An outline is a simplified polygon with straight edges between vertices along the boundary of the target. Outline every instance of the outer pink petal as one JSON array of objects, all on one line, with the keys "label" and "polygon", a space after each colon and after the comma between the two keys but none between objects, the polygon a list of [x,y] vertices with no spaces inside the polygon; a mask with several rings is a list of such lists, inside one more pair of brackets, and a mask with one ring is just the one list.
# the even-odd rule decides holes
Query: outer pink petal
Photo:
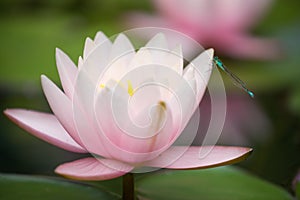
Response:
[{"label": "outer pink petal", "polygon": [[3,112],[8,116],[9,120],[10,119],[14,122],[19,126],[37,137],[50,143],[54,145],[69,151],[81,153],[86,153],[86,150],[84,149],[73,140],[61,125],[54,115],[50,114],[27,110],[19,109],[8,109]]},{"label": "outer pink petal", "polygon": [[144,164],[147,166],[175,169],[193,169],[206,168],[224,165],[231,164],[235,163],[245,158],[252,152],[251,148],[242,147],[222,146],[192,146],[190,147],[180,146],[170,148],[155,159]]},{"label": "outer pink petal", "polygon": [[43,74],[41,77],[42,85],[45,95],[50,106],[55,115],[63,126],[74,140],[82,146],[83,146],[79,136],[76,129],[73,117],[73,113],[72,104],[71,100],[50,80],[45,76]]},{"label": "outer pink petal", "polygon": [[74,63],[73,62],[64,52],[57,48],[56,51],[56,59],[57,67],[62,85],[64,91],[69,98],[72,99],[74,89],[74,85],[77,73],[77,69]]},{"label": "outer pink petal", "polygon": [[71,162],[67,163],[61,165],[56,168],[55,172],[66,177],[79,180],[106,180],[115,178],[123,175],[129,172],[133,169],[133,167],[129,165],[113,160],[103,159],[98,159],[90,157],[89,158],[85,158]]}]

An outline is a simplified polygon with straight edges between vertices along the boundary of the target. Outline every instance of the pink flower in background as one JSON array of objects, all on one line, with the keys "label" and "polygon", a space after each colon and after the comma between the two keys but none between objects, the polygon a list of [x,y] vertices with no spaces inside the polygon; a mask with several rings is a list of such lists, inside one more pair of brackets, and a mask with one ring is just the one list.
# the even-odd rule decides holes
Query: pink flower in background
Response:
[{"label": "pink flower in background", "polygon": [[[272,133],[272,128],[271,123],[267,116],[259,106],[257,102],[242,93],[240,94],[232,93],[227,96],[227,107],[226,118],[224,126],[221,134],[218,140],[218,144],[225,145],[234,145],[253,146],[258,145],[263,143],[270,137],[270,133]],[[205,135],[203,135],[207,129],[209,125],[209,119],[211,115],[211,103],[207,95],[205,95],[202,100],[200,105],[201,115],[201,121],[200,121],[198,133],[194,141],[194,144],[201,144]]]},{"label": "pink flower in background", "polygon": [[[293,188],[296,192],[297,193],[297,188],[300,188],[299,183],[300,185],[300,169],[299,169],[295,177],[292,182],[292,186]],[[300,194],[298,194],[296,195],[300,195]]]},{"label": "pink flower in background", "polygon": [[[63,149],[78,153],[91,153],[93,156],[60,165],[55,169],[56,173],[75,179],[88,180],[103,180],[116,178],[143,166],[147,166],[160,168],[183,169],[204,168],[233,163],[245,157],[251,152],[250,148],[241,147],[217,146],[213,147],[205,146],[172,146],[174,142],[180,135],[190,119],[202,98],[209,78],[212,65],[213,50],[209,49],[197,57],[183,70],[183,62],[180,46],[170,50],[163,34],[158,34],[136,53],[128,38],[121,33],[112,44],[103,33],[98,32],[94,40],[88,38],[85,43],[83,59],[80,56],[78,68],[62,50],[57,49],[56,54],[57,67],[64,92],[45,76],[41,76],[43,91],[54,114],[45,113],[21,109],[5,109],[5,114],[19,126],[37,137]],[[168,88],[175,88],[176,98],[163,88],[151,87],[147,83],[158,83],[158,77],[168,81]],[[143,124],[148,118],[151,114],[150,126],[131,127],[132,121]],[[210,153],[204,158],[199,159],[199,150],[211,149]],[[179,99],[182,112],[178,112],[175,101]],[[157,104],[149,112],[149,107],[153,102]],[[133,111],[130,115],[125,111],[129,108]],[[172,79],[171,74],[176,77],[177,82]],[[139,92],[146,88],[146,94]],[[195,70],[199,71],[202,75],[196,74]],[[161,51],[153,51],[156,47]],[[138,73],[133,76],[129,75],[133,73]],[[154,67],[159,65],[166,67]]]},{"label": "pink flower in background", "polygon": [[[237,58],[246,59],[273,59],[280,56],[280,51],[277,44],[274,40],[258,38],[251,35],[249,31],[258,23],[270,6],[272,0],[186,0],[153,0],[155,7],[158,13],[155,17],[144,13],[133,13],[128,15],[127,20],[127,24],[132,27],[143,27],[147,26],[162,27],[176,30],[189,36],[197,41],[206,48],[212,47],[222,54]],[[196,53],[190,47],[186,47],[192,55]]]}]

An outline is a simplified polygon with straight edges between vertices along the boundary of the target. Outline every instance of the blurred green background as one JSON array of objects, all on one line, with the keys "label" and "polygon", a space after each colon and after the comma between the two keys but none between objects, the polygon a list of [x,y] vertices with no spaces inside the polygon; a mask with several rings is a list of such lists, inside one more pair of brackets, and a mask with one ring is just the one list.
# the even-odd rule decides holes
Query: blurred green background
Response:
[{"label": "blurred green background", "polygon": [[[43,111],[50,111],[40,85],[40,75],[45,74],[59,85],[59,80],[55,64],[55,47],[59,47],[69,55],[75,63],[82,53],[85,37],[94,37],[97,31],[101,30],[109,36],[125,30],[123,15],[131,11],[144,11],[153,13],[154,9],[150,1],[130,0],[28,0],[0,0],[0,86],[1,110],[8,108],[25,108]],[[274,61],[248,61],[225,58],[226,64],[247,83],[249,87],[255,92],[256,97],[253,101],[261,108],[271,123],[270,133],[260,133],[264,139],[251,142],[255,152],[247,161],[240,164],[240,166],[259,176],[282,186],[290,190],[292,180],[300,166],[300,35],[300,0],[277,1],[273,4],[271,9],[263,20],[252,30],[253,34],[276,37],[280,42],[285,53],[284,58]],[[15,173],[54,175],[53,170],[60,163],[73,160],[80,156],[59,149],[39,140],[17,127],[1,114],[0,119],[0,172]],[[228,84],[229,95],[246,95]],[[256,118],[249,119],[250,124],[256,125]]]}]

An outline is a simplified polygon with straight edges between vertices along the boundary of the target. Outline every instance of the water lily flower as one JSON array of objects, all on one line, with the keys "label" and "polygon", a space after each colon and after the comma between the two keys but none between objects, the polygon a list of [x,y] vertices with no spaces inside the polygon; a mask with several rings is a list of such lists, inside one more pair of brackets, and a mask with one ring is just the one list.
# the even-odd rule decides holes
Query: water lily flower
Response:
[{"label": "water lily flower", "polygon": [[[189,0],[152,0],[159,15],[155,16],[143,13],[132,13],[127,15],[127,24],[132,27],[143,27],[147,26],[158,27],[162,27],[176,30],[189,36],[205,47],[214,47],[218,52],[231,57],[243,59],[272,59],[277,58],[281,55],[277,42],[272,39],[265,39],[252,36],[249,32],[252,27],[257,24],[266,12],[267,8],[270,7],[272,0]],[[188,46],[186,49],[190,49],[191,53],[196,53]]]},{"label": "water lily flower", "polygon": [[[226,146],[179,146],[173,145],[183,131],[198,105],[205,91],[212,67],[213,49],[207,50],[197,57],[183,71],[183,62],[181,48],[169,49],[164,34],[159,34],[154,37],[142,48],[136,52],[130,40],[123,34],[119,34],[115,41],[111,42],[102,32],[98,32],[94,40],[87,38],[84,49],[83,56],[79,58],[78,68],[62,50],[56,49],[56,62],[62,86],[63,91],[44,75],[41,76],[42,87],[53,114],[21,109],[6,109],[5,114],[19,126],[37,137],[65,150],[78,153],[90,153],[89,157],[62,164],[55,169],[56,173],[70,178],[82,180],[103,180],[115,178],[123,175],[143,166],[158,168],[181,169],[196,169],[217,166],[236,162],[247,156],[251,152],[251,148]],[[204,157],[199,158],[199,151],[211,148],[209,154]],[[182,109],[180,113],[176,103],[179,98]],[[157,87],[161,84],[160,80],[165,81],[167,87]],[[176,98],[169,92],[170,88],[176,92]],[[132,121],[136,122],[140,126],[133,126]],[[158,47],[159,51],[152,51]],[[132,112],[128,113],[129,108]]]}]

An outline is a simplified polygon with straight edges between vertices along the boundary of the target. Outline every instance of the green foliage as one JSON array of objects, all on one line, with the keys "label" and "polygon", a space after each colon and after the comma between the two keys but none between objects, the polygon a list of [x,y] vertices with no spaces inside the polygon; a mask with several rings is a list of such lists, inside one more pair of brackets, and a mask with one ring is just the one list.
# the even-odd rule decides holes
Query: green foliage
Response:
[{"label": "green foliage", "polygon": [[0,177],[0,199],[11,200],[20,200],[18,199],[27,200],[41,200],[39,199],[48,200],[56,200],[60,199],[69,200],[92,200],[107,199],[111,200],[116,199],[120,199],[120,197],[116,194],[99,189],[97,189],[91,186],[85,185],[78,183],[74,183],[66,181],[57,180],[52,178],[35,177],[31,176],[10,175],[6,175],[2,174]]},{"label": "green foliage", "polygon": [[300,183],[299,181],[296,185],[296,196],[299,200],[300,198]]},{"label": "green foliage", "polygon": [[[175,171],[165,170],[154,173],[150,173],[142,176],[137,175],[136,184],[137,195],[139,199],[160,199],[169,200],[183,199],[228,200],[263,200],[268,199],[277,200],[289,200],[293,199],[290,194],[285,191],[281,188],[251,175],[245,172],[232,167],[218,167],[218,168],[199,170],[183,170]],[[122,178],[105,181],[93,182],[84,182],[84,183],[68,181],[60,179],[33,176],[13,175],[8,175],[2,174],[0,177],[0,198],[8,200],[20,199],[25,200],[36,200],[43,199],[47,200],[66,199],[70,199],[74,200],[79,199],[91,200],[96,199],[121,199]],[[299,195],[300,184],[298,184],[297,191],[297,195]]]},{"label": "green foliage", "polygon": [[192,199],[219,200],[264,200],[268,199],[277,200],[291,200],[292,198],[288,193],[281,188],[251,175],[243,171],[229,167],[221,167],[212,169],[200,170],[169,171],[160,172],[154,175],[150,175],[137,181],[138,189],[138,195],[143,199],[153,199],[176,200],[185,199],[187,200]]}]

